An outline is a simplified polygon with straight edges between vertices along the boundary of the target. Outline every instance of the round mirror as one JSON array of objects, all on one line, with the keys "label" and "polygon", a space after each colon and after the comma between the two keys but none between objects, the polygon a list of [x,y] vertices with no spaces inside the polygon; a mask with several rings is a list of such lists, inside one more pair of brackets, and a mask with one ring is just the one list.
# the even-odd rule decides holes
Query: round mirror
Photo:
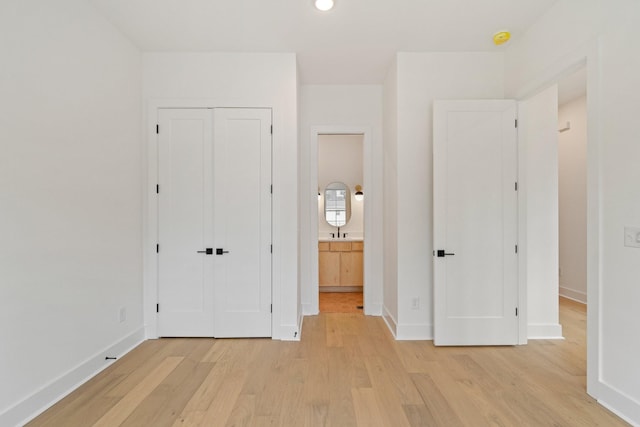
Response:
[{"label": "round mirror", "polygon": [[346,225],[350,218],[351,214],[351,204],[350,189],[343,183],[339,182],[335,182],[328,185],[325,190],[324,212],[326,222],[333,226],[338,227]]}]

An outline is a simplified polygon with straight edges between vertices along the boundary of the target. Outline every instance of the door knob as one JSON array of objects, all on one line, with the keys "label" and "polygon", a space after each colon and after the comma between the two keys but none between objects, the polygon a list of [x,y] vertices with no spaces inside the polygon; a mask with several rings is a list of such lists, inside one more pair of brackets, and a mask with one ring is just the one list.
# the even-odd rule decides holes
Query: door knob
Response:
[{"label": "door knob", "polygon": [[213,248],[206,248],[206,249],[201,251],[197,251],[197,253],[203,253],[209,255],[213,254]]},{"label": "door knob", "polygon": [[439,257],[452,256],[456,254],[454,253],[446,253],[445,250],[437,250],[437,257]]},{"label": "door knob", "polygon": [[216,248],[216,255],[222,255],[226,253],[229,253],[229,251],[222,250],[224,249],[222,248]]}]

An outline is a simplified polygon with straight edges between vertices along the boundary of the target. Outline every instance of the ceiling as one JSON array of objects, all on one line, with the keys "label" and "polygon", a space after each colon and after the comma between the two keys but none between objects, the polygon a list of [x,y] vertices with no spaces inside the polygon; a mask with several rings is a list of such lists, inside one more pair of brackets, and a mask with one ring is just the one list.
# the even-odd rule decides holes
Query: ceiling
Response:
[{"label": "ceiling", "polygon": [[142,51],[291,52],[297,53],[301,84],[378,84],[383,81],[395,52],[456,51],[500,51],[508,47],[492,45],[492,36],[497,30],[509,29],[515,39],[558,0],[335,0],[335,8],[328,12],[317,11],[308,0],[89,0]]}]

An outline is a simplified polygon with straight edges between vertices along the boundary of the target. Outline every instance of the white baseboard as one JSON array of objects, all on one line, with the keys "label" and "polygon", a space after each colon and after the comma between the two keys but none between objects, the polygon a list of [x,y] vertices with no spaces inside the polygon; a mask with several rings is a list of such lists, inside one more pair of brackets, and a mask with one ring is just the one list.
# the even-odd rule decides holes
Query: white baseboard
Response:
[{"label": "white baseboard", "polygon": [[633,426],[640,427],[640,402],[628,396],[624,393],[614,388],[602,381],[599,380],[597,402]]},{"label": "white baseboard", "polygon": [[566,298],[585,304],[587,304],[587,294],[583,292],[564,287],[559,287],[559,295]]},{"label": "white baseboard", "polygon": [[314,310],[314,308],[313,304],[302,304],[301,308],[302,310],[302,314],[305,316],[315,315],[320,314],[316,306]]},{"label": "white baseboard", "polygon": [[562,332],[562,326],[559,324],[528,324],[527,329],[527,333],[528,339],[564,339]]},{"label": "white baseboard", "polygon": [[382,316],[383,311],[383,307],[381,303],[373,304],[366,304],[365,302],[365,314],[371,316]]},{"label": "white baseboard", "polygon": [[280,332],[279,336],[274,336],[273,339],[277,339],[283,341],[300,341],[300,337],[302,325],[302,320],[303,316],[301,315],[298,319],[298,324],[294,325],[281,325]]},{"label": "white baseboard", "polygon": [[144,327],[142,327],[113,344],[100,351],[91,357],[44,386],[29,396],[8,409],[0,415],[0,426],[22,426],[37,416],[113,363],[110,359],[108,362],[105,358],[107,356],[120,358],[144,341],[145,337]]},{"label": "white baseboard", "polygon": [[433,325],[427,324],[398,324],[397,329],[396,340],[433,340]]},{"label": "white baseboard", "polygon": [[386,307],[383,307],[384,313],[382,317],[392,334],[396,340],[433,340],[433,326],[428,324],[399,324],[394,317]]},{"label": "white baseboard", "polygon": [[392,335],[396,338],[397,327],[397,323],[394,317],[393,316],[386,307],[383,307],[384,314],[383,315],[383,319],[390,331]]}]

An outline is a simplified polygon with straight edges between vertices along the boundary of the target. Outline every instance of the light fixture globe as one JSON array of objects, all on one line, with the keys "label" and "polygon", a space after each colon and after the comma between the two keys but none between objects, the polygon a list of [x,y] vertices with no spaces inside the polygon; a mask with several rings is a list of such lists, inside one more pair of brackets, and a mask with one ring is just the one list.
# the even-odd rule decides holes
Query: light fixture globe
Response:
[{"label": "light fixture globe", "polygon": [[362,188],[360,185],[356,185],[355,188],[356,191],[354,196],[357,201],[362,201],[363,199],[363,195]]},{"label": "light fixture globe", "polygon": [[334,5],[334,1],[332,0],[314,0],[314,4],[316,8],[317,9],[321,11],[328,11],[332,9]]}]

